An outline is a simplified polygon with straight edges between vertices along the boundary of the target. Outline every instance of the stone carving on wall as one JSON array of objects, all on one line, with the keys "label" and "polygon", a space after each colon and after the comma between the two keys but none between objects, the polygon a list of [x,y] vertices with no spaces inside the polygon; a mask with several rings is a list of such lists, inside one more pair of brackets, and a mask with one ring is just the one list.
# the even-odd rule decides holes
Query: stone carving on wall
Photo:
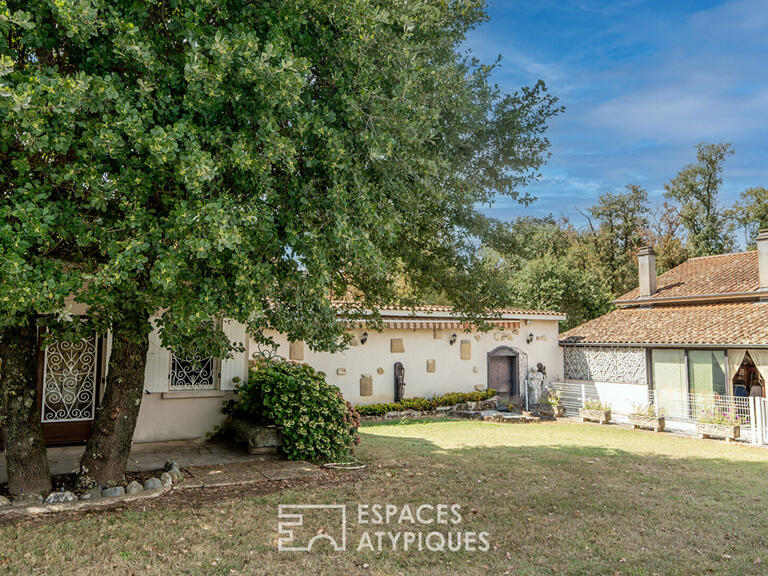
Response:
[{"label": "stone carving on wall", "polygon": [[368,374],[362,374],[360,378],[360,390],[359,392],[361,397],[365,396],[369,396],[373,395],[373,380],[372,375]]},{"label": "stone carving on wall", "polygon": [[304,361],[304,346],[303,342],[299,341],[300,342],[289,342],[289,359],[291,360]]},{"label": "stone carving on wall", "polygon": [[646,384],[646,357],[644,348],[612,346],[600,347],[565,346],[563,350],[564,364],[564,376],[567,379],[638,384]]}]

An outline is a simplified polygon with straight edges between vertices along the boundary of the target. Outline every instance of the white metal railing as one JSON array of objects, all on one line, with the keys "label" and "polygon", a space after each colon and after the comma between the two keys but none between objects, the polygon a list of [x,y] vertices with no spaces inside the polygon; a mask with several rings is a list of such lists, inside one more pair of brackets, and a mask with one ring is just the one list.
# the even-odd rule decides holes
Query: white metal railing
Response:
[{"label": "white metal railing", "polygon": [[664,391],[658,391],[650,390],[648,393],[649,403],[654,404],[659,412],[668,420],[695,423],[713,415],[721,415],[743,426],[750,426],[753,418],[749,398],[714,394],[700,394],[696,393],[680,394],[674,394]]},{"label": "white metal railing", "polygon": [[600,400],[599,395],[594,386],[589,386],[584,383],[568,382],[556,382],[548,384],[548,387],[558,390],[561,394],[561,403],[564,407],[566,412],[566,416],[576,416],[586,400]]},{"label": "white metal railing", "polygon": [[[647,395],[647,402],[654,405],[659,413],[669,422],[691,431],[694,424],[712,415],[722,415],[741,425],[741,436],[751,441],[752,445],[768,445],[768,399],[697,393],[675,394],[671,392],[648,390]],[[607,400],[601,397],[593,382],[580,382],[556,382],[546,385],[561,392],[561,404],[565,407],[566,416],[576,416],[586,400]],[[620,417],[629,415],[632,411],[632,405],[612,405],[612,413]]]}]

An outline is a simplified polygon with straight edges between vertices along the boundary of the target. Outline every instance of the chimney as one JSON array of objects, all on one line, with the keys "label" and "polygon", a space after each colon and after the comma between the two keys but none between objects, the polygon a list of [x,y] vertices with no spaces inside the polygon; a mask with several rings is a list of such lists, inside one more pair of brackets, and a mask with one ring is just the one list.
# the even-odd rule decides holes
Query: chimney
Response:
[{"label": "chimney", "polygon": [[764,229],[759,231],[756,241],[758,255],[759,277],[759,289],[762,291],[768,291],[768,229]]},{"label": "chimney", "polygon": [[[656,256],[655,252],[651,246],[647,246],[640,249],[638,256],[639,288],[639,294],[640,298],[649,298],[657,291]],[[768,273],[768,242],[766,242],[765,251],[766,272]],[[768,274],[765,279],[768,281]],[[768,233],[765,238],[768,239]]]}]

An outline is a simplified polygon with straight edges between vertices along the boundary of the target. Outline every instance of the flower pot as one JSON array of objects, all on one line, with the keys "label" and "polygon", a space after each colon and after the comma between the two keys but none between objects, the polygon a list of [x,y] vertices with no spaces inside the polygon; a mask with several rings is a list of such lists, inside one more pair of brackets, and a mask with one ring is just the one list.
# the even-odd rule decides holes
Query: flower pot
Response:
[{"label": "flower pot", "polygon": [[606,424],[610,422],[611,418],[611,410],[596,410],[581,408],[579,411],[579,415],[584,422],[591,421],[597,422],[601,424]]},{"label": "flower pot", "polygon": [[648,428],[653,430],[656,432],[660,432],[664,430],[665,426],[665,421],[664,417],[660,417],[641,415],[630,415],[628,418],[630,423],[634,429],[643,428]]},{"label": "flower pot", "polygon": [[230,418],[227,423],[228,428],[233,431],[237,439],[246,443],[249,454],[253,454],[276,453],[279,447],[282,446],[282,439],[279,428],[274,425],[266,425],[254,424],[238,418]]},{"label": "flower pot", "polygon": [[550,405],[545,405],[544,407],[540,408],[539,412],[543,415],[548,416],[554,418],[560,418],[564,416],[565,411],[565,407],[561,405],[552,406]]},{"label": "flower pot", "polygon": [[696,423],[696,432],[701,438],[720,437],[724,438],[727,442],[731,442],[740,437],[740,425],[728,425],[708,423]]}]

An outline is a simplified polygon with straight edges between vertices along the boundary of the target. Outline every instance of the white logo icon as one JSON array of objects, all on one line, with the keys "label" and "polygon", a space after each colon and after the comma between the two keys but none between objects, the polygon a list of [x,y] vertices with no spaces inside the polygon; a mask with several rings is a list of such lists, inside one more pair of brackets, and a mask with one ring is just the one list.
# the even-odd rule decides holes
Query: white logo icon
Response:
[{"label": "white logo icon", "polygon": [[[311,551],[313,545],[316,541],[323,540],[329,541],[335,551],[346,551],[346,505],[340,504],[320,504],[316,505],[310,504],[282,505],[278,505],[278,535],[278,551]],[[304,523],[304,512],[315,512],[310,516],[314,517],[322,515],[324,523],[329,520],[329,515],[335,516],[338,520],[339,531],[335,534],[323,532],[311,532],[312,536],[302,547],[295,537],[295,532],[310,534],[309,529]],[[306,537],[302,534],[302,540]]]}]

